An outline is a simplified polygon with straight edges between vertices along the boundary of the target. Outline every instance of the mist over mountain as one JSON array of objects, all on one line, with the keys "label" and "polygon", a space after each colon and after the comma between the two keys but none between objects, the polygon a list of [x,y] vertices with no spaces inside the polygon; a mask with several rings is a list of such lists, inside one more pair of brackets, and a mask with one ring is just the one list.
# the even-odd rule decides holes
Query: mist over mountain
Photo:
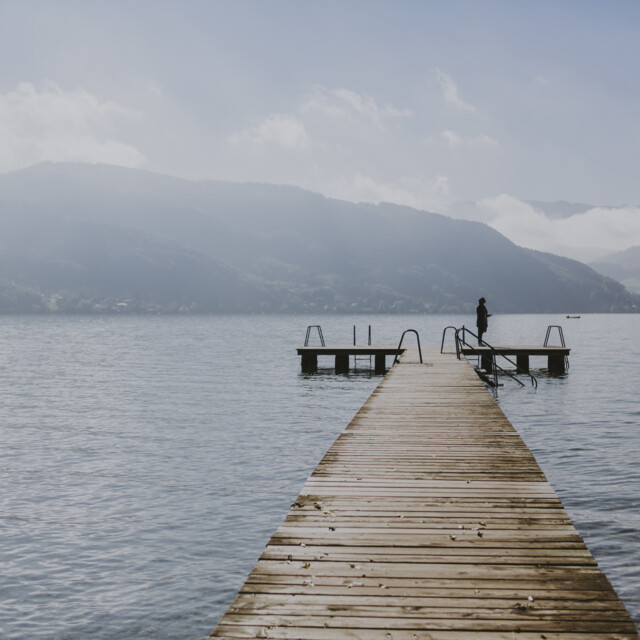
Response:
[{"label": "mist over mountain", "polygon": [[548,217],[554,219],[560,219],[584,213],[595,207],[593,205],[563,201],[554,201],[550,202],[536,201],[527,201],[533,208],[544,213]]},{"label": "mist over mountain", "polygon": [[44,163],[19,171],[0,175],[0,312],[92,311],[275,312],[472,312],[480,294],[488,299],[492,312],[616,312],[640,310],[640,298],[629,293],[622,285],[579,262],[521,248],[486,225],[390,204],[357,204],[331,199],[294,187],[209,181],[193,182],[137,170],[104,165]]},{"label": "mist over mountain", "polygon": [[633,246],[623,251],[612,253],[596,261],[589,264],[592,268],[602,274],[620,281],[628,290],[636,293],[640,293],[640,246]]},{"label": "mist over mountain", "polygon": [[[583,214],[595,207],[593,205],[582,203],[576,203],[564,201],[552,201],[548,202],[533,200],[528,200],[524,202],[551,219],[563,219],[575,215]],[[486,216],[486,212],[480,207],[478,202],[472,201],[466,201],[464,202],[456,202],[451,207],[453,216],[471,220],[483,220]]]}]

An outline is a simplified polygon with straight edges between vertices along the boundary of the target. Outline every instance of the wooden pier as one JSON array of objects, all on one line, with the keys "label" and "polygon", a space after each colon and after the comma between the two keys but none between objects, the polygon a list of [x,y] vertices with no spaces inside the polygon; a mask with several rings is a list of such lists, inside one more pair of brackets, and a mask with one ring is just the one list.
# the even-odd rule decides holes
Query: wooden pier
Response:
[{"label": "wooden pier", "polygon": [[393,367],[317,466],[237,596],[211,635],[216,638],[248,638],[400,640],[629,640],[639,638],[633,623],[605,575],[601,572],[529,450],[467,361],[433,348],[423,349],[424,364],[418,363],[417,350],[410,347]]},{"label": "wooden pier", "polygon": [[307,346],[298,348],[297,352],[301,357],[302,372],[311,373],[316,371],[318,367],[318,356],[335,356],[335,373],[346,373],[349,369],[349,360],[351,356],[356,357],[371,356],[375,358],[374,365],[376,373],[384,373],[386,369],[386,357],[399,355],[404,352],[404,348],[398,350],[398,346],[378,346],[344,345],[340,346]]},{"label": "wooden pier", "polygon": [[483,346],[471,347],[463,347],[460,352],[466,356],[478,356],[481,358],[482,368],[488,371],[492,369],[492,359],[493,355],[500,356],[515,356],[518,370],[525,373],[529,373],[530,363],[530,357],[535,356],[542,356],[547,358],[548,370],[553,373],[564,373],[566,370],[566,365],[567,359],[570,353],[570,349],[566,347],[554,346],[496,346],[489,347]]},{"label": "wooden pier", "polygon": [[[317,372],[319,356],[328,356],[335,357],[335,373],[347,373],[349,369],[350,357],[356,357],[371,356],[375,358],[375,373],[382,373],[386,371],[386,358],[390,356],[394,357],[403,353],[405,349],[392,346],[377,346],[343,345],[339,346],[307,346],[298,348],[297,352],[301,357],[302,372],[309,373]],[[487,371],[491,371],[493,367],[493,356],[515,356],[518,371],[528,374],[530,367],[530,357],[535,356],[542,356],[547,358],[548,370],[553,373],[566,373],[566,362],[571,350],[567,347],[551,346],[500,346],[494,347],[479,346],[475,347],[461,347],[461,353],[466,356],[478,356],[481,361],[481,367]]]}]

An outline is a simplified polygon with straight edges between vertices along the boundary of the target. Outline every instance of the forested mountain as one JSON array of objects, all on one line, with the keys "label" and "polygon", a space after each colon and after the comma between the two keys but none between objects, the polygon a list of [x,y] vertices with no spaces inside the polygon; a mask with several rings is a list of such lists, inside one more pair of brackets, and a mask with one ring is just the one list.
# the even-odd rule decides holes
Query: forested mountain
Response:
[{"label": "forested mountain", "polygon": [[293,187],[208,181],[193,182],[114,166],[46,163],[0,176],[0,312],[97,311],[285,312],[322,311],[379,312],[437,312],[472,311],[480,294],[488,298],[494,312],[588,312],[633,311],[640,302],[616,282],[577,262],[520,248],[488,226],[394,205],[355,204],[331,199]]}]

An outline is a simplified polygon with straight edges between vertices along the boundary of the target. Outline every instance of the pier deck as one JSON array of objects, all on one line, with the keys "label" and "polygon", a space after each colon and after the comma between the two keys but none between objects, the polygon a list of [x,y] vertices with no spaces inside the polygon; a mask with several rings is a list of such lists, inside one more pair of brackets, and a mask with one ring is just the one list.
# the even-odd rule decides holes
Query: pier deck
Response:
[{"label": "pier deck", "polygon": [[527,447],[467,362],[433,348],[423,349],[425,364],[418,364],[417,350],[410,347],[393,367],[320,462],[211,637],[220,638],[269,638],[393,640],[629,640],[639,638],[628,613],[593,558]]}]

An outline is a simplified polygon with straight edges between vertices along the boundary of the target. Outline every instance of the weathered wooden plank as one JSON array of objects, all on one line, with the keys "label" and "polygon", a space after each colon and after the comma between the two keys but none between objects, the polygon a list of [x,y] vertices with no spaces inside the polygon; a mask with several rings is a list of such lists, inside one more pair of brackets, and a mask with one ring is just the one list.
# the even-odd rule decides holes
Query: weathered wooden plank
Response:
[{"label": "weathered wooden plank", "polygon": [[463,586],[445,588],[439,585],[434,587],[409,587],[404,580],[401,587],[390,585],[390,579],[383,585],[359,586],[355,592],[344,584],[336,584],[341,580],[328,578],[318,577],[312,585],[303,583],[291,584],[284,581],[291,576],[280,576],[277,581],[261,582],[248,580],[241,589],[241,593],[289,594],[350,597],[355,593],[360,597],[372,596],[379,597],[382,589],[386,597],[399,597],[411,599],[428,599],[432,602],[441,599],[464,601],[467,606],[473,606],[488,599],[498,602],[527,599],[531,596],[536,601],[547,601],[552,603],[568,601],[574,602],[576,607],[611,608],[622,609],[623,605],[616,597],[601,590],[590,590],[572,591],[565,588],[547,588],[545,584],[538,586],[530,582],[526,590],[508,587],[507,580],[490,586],[485,585],[482,589]]},{"label": "weathered wooden plank", "polygon": [[[340,560],[368,569],[367,563],[407,563],[458,564],[493,565],[499,560],[502,566],[512,565],[577,566],[597,566],[588,550],[563,550],[535,549],[528,552],[518,548],[519,553],[514,553],[514,549],[503,550],[472,547],[465,549],[431,549],[431,553],[406,553],[400,556],[378,554],[374,555],[367,552],[339,554],[332,550],[323,552],[289,553],[288,556],[277,553],[265,552],[261,559],[293,563],[309,564],[329,558]],[[315,570],[320,570],[313,564]]]},{"label": "weathered wooden plank", "polygon": [[589,622],[604,622],[629,623],[624,607],[612,608],[574,607],[572,602],[563,601],[554,606],[549,602],[525,599],[506,602],[500,601],[491,606],[494,602],[485,600],[470,607],[466,606],[467,602],[454,599],[425,604],[425,600],[395,598],[383,596],[362,598],[355,596],[349,596],[339,602],[332,598],[296,595],[240,594],[229,608],[230,613],[251,613],[257,609],[261,615],[303,615],[307,617],[341,615],[353,618],[386,618],[390,617],[427,620],[431,622],[450,620],[457,625],[459,620],[492,620],[521,619],[524,615],[534,612],[537,620],[553,620]]},{"label": "weathered wooden plank", "polygon": [[409,579],[405,577],[388,577],[382,582],[374,577],[360,576],[356,581],[361,584],[354,585],[353,577],[314,575],[261,574],[251,573],[245,584],[250,585],[282,585],[321,590],[326,586],[363,590],[363,594],[368,589],[380,589],[382,584],[388,589],[394,589],[406,592],[439,591],[444,594],[453,590],[467,597],[470,589],[480,598],[486,593],[511,592],[519,592],[540,597],[545,594],[554,594],[548,597],[559,598],[560,594],[579,593],[592,594],[597,593],[600,599],[618,599],[603,573],[593,572],[587,580],[576,583],[572,576],[567,577],[566,572],[551,568],[533,577],[528,575],[526,582],[518,577],[513,579],[505,578],[460,577],[422,576]]},{"label": "weathered wooden plank", "polygon": [[520,557],[539,557],[544,555],[557,558],[579,558],[591,564],[593,559],[585,546],[575,549],[551,549],[526,545],[518,548],[488,547],[459,548],[454,546],[443,548],[432,547],[398,548],[386,546],[373,547],[361,546],[338,547],[327,545],[269,545],[261,557],[267,560],[285,560],[301,561],[314,559],[321,560],[329,556],[334,560],[344,557],[350,562],[366,562],[370,560],[377,562],[412,562],[417,558],[423,559],[433,556],[449,557],[453,562],[467,558],[467,562],[476,557],[500,557],[506,560],[512,558],[517,561]]},{"label": "weathered wooden plank", "polygon": [[599,580],[600,572],[595,563],[588,565],[559,565],[548,561],[532,564],[509,564],[501,562],[482,564],[471,561],[455,563],[447,562],[439,563],[433,562],[429,559],[418,562],[380,562],[358,563],[327,560],[306,562],[269,560],[260,559],[252,573],[265,575],[280,574],[311,577],[320,575],[348,578],[357,581],[363,577],[367,577],[382,580],[386,578],[417,578],[426,575],[431,578],[496,580],[505,579],[511,580],[520,579],[524,582],[528,580],[552,579],[556,577],[592,583],[592,578]]},{"label": "weathered wooden plank", "polygon": [[280,638],[284,640],[333,640],[337,637],[353,640],[515,640],[546,640],[632,640],[637,637],[635,633],[627,634],[596,633],[590,632],[587,637],[582,633],[545,633],[520,631],[516,637],[513,631],[472,631],[424,630],[420,629],[410,630],[394,630],[392,635],[386,629],[341,629],[338,637],[335,630],[328,627],[302,627],[290,626],[270,627],[262,625],[232,625],[220,624],[212,636],[218,638]]},{"label": "weathered wooden plank", "polygon": [[[612,601],[596,602],[592,601],[568,600],[529,599],[530,596],[503,600],[499,599],[420,598],[342,595],[341,604],[335,604],[335,599],[329,596],[242,593],[233,603],[229,611],[237,614],[248,613],[257,609],[270,615],[301,615],[303,610],[306,617],[318,616],[347,615],[353,618],[370,617],[399,617],[410,611],[410,617],[431,620],[447,619],[453,622],[459,618],[472,619],[521,618],[534,611],[538,619],[595,621],[600,622],[607,621],[624,622],[625,611],[619,602]],[[358,620],[354,620],[354,626],[358,626]]]},{"label": "weathered wooden plank", "polygon": [[[392,532],[381,532],[377,535],[369,534],[353,534],[349,536],[335,536],[333,531],[328,533],[331,535],[304,538],[298,537],[273,536],[270,541],[271,544],[307,544],[312,540],[318,544],[325,545],[348,546],[352,545],[375,546],[388,542],[392,534],[395,538],[392,544],[397,547],[414,547],[421,544],[428,546],[442,546],[447,544],[447,536],[442,535],[434,536],[399,536]],[[527,544],[547,545],[556,547],[582,543],[582,538],[578,535],[550,538],[542,535],[536,537],[530,536],[525,539],[514,540],[509,536],[503,536],[491,540],[492,544],[498,543],[505,547],[517,547]],[[468,538],[458,538],[456,544],[461,547],[468,546],[481,546],[487,543],[487,537],[466,536]]]},{"label": "weathered wooden plank", "polygon": [[[229,611],[223,619],[226,625],[263,624],[266,628],[271,627],[272,634],[266,637],[276,637],[277,628],[291,626],[325,628],[339,632],[343,629],[360,629],[364,630],[383,629],[390,633],[402,630],[420,631],[430,630],[477,631],[509,631],[513,634],[524,631],[537,632],[544,635],[548,632],[562,633],[566,632],[588,634],[594,633],[627,634],[627,638],[638,638],[631,620],[583,620],[579,613],[567,619],[559,616],[556,620],[550,615],[538,614],[533,610],[527,612],[515,610],[511,617],[503,617],[500,611],[498,615],[477,619],[460,615],[452,619],[445,617],[435,618],[412,616],[402,611],[398,617],[386,615],[374,616],[307,615],[303,613],[296,615],[262,613],[254,615]],[[589,636],[581,635],[582,640],[588,640]],[[620,636],[609,635],[608,638],[616,638]]]}]

